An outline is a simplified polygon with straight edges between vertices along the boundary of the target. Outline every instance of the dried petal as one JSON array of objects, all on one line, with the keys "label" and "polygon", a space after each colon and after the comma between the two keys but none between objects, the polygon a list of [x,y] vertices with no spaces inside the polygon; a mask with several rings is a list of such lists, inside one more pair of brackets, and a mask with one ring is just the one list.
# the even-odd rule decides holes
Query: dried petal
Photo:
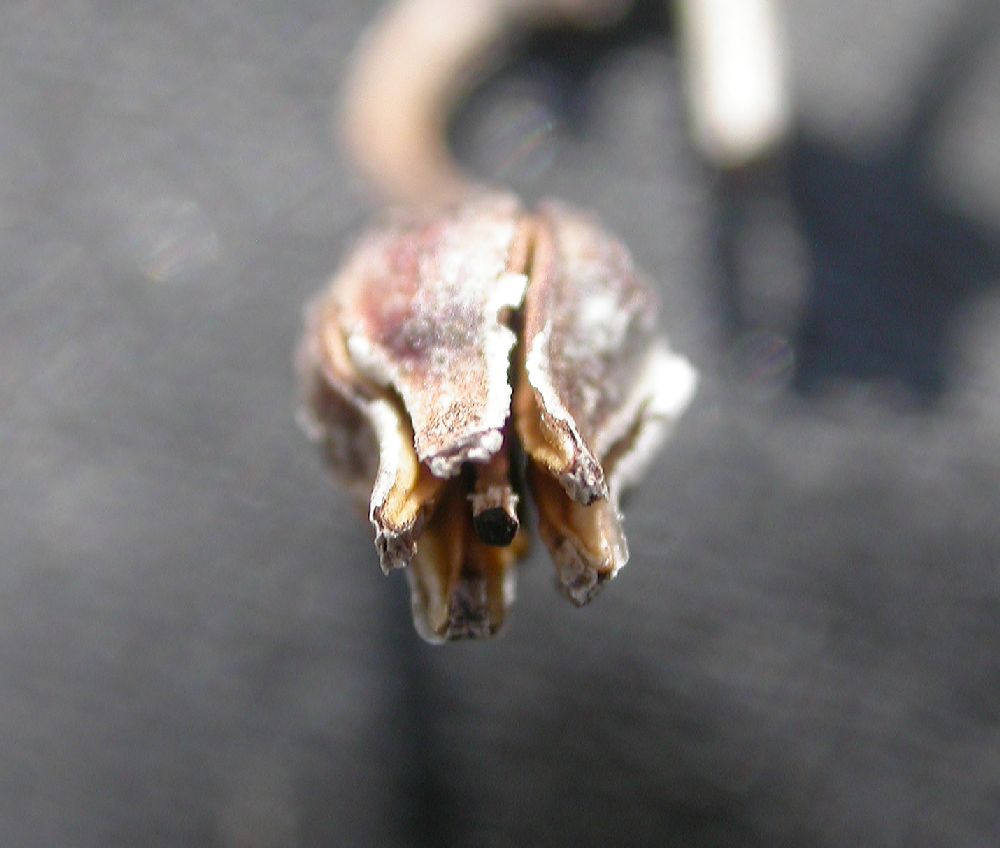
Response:
[{"label": "dried petal", "polygon": [[[675,419],[689,402],[695,383],[693,368],[659,341],[656,332],[657,303],[653,292],[637,273],[625,247],[588,218],[559,204],[546,204],[537,217],[530,283],[524,306],[523,361],[515,417],[522,443],[537,469],[532,478],[540,513],[541,532],[555,561],[561,584],[575,603],[583,603],[627,562],[628,554],[618,515],[618,496],[624,485],[632,481],[661,439],[665,424]],[[561,489],[546,484],[542,470],[559,481]]]},{"label": "dried petal", "polygon": [[[311,441],[319,445],[324,461],[335,476],[337,482],[347,488],[351,498],[362,513],[367,512],[373,483],[377,475],[379,458],[379,444],[366,412],[363,398],[354,398],[346,389],[336,389],[322,367],[318,348],[319,336],[314,332],[307,332],[299,349],[296,364],[300,378],[302,402],[299,409],[298,422]],[[315,323],[311,315],[306,322],[311,325]]]},{"label": "dried petal", "polygon": [[604,499],[585,505],[568,497],[557,481],[538,465],[534,463],[528,473],[539,514],[539,532],[555,564],[558,584],[566,596],[579,607],[590,601],[599,588],[628,561],[628,549],[616,505]]},{"label": "dried petal", "polygon": [[332,446],[347,439],[351,445],[365,441],[377,443],[377,472],[371,476],[371,465],[353,461],[348,466],[353,484],[358,486],[356,473],[367,472],[370,487],[369,516],[376,530],[376,545],[383,571],[406,567],[415,555],[417,537],[444,484],[418,461],[413,446],[413,435],[407,417],[391,394],[369,383],[354,368],[348,356],[340,325],[336,301],[326,297],[311,305],[307,319],[308,327],[300,353],[299,366],[306,386],[311,386],[311,420],[314,438],[321,442],[328,457],[337,459]]},{"label": "dried petal", "polygon": [[504,624],[515,593],[515,563],[524,553],[526,542],[521,533],[509,547],[496,547],[485,544],[477,536],[462,492],[455,481],[449,485],[441,504],[422,536],[415,561],[408,571],[415,624],[421,635],[432,642],[470,638],[486,638],[496,634]]},{"label": "dried petal", "polygon": [[521,305],[528,279],[515,264],[523,262],[517,200],[509,196],[490,194],[448,214],[407,227],[390,228],[372,235],[363,243],[336,284],[335,293],[351,359],[363,376],[399,394],[414,429],[416,454],[438,478],[456,475],[465,461],[486,461],[501,448],[501,432],[510,410],[509,358],[516,339],[503,317]]}]

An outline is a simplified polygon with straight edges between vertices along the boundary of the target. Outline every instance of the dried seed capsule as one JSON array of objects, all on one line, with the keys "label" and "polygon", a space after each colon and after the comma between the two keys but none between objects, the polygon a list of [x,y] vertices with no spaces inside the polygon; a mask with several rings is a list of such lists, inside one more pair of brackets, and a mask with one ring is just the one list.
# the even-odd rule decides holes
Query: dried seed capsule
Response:
[{"label": "dried seed capsule", "polygon": [[[502,625],[513,597],[514,565],[528,545],[518,517],[520,475],[510,457],[527,456],[527,478],[538,507],[540,532],[555,561],[561,587],[576,604],[582,604],[627,561],[627,549],[618,514],[619,491],[636,477],[669,423],[681,414],[694,389],[694,370],[656,337],[654,294],[635,272],[625,248],[586,217],[553,203],[528,216],[510,195],[485,194],[438,214],[385,227],[364,239],[333,284],[310,308],[300,358],[309,430],[354,492],[370,484],[369,512],[383,569],[407,568],[418,630],[431,641],[492,635]],[[521,328],[520,353],[512,370],[517,328]],[[512,405],[511,369],[518,387]]]}]

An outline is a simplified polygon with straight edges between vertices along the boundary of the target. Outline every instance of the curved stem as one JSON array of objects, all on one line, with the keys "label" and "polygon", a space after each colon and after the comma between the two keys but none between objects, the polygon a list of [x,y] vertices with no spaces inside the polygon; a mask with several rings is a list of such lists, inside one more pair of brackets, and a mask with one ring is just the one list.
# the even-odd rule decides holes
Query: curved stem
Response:
[{"label": "curved stem", "polygon": [[455,160],[447,144],[447,124],[453,108],[480,75],[508,48],[515,33],[527,27],[562,20],[585,26],[602,26],[617,19],[631,0],[398,0],[378,19],[359,48],[347,82],[342,117],[344,135],[351,154],[361,170],[387,200],[414,205],[433,205],[460,198],[474,182]]}]

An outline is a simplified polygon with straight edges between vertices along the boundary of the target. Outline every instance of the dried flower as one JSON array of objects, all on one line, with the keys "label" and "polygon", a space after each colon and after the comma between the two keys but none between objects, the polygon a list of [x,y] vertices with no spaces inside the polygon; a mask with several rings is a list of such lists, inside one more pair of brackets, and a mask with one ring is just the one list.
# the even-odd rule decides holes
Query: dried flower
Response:
[{"label": "dried flower", "polygon": [[520,517],[524,487],[536,501],[540,534],[555,561],[559,584],[573,603],[584,604],[629,558],[617,505],[622,489],[637,479],[667,429],[688,404],[696,382],[692,367],[668,348],[655,331],[655,296],[637,273],[624,246],[581,213],[551,202],[528,214],[510,194],[484,194],[435,215],[398,222],[366,236],[328,290],[310,306],[299,361],[306,395],[303,418],[332,466],[358,498],[366,500],[383,571],[404,568],[410,578],[416,627],[429,641],[490,636],[502,625],[513,597],[515,563],[528,548]]}]

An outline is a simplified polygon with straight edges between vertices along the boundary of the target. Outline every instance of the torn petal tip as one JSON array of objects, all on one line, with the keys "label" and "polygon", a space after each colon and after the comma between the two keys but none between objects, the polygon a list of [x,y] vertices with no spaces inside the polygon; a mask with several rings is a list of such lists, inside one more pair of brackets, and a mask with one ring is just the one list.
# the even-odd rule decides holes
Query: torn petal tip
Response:
[{"label": "torn petal tip", "polygon": [[573,605],[579,608],[587,605],[597,594],[602,586],[608,581],[609,577],[607,573],[603,574],[592,569],[583,567],[581,563],[574,563],[580,566],[579,570],[569,565],[557,565],[557,579],[560,590]]},{"label": "torn petal tip", "polygon": [[590,505],[608,497],[608,488],[604,473],[599,462],[587,453],[580,451],[574,459],[574,463],[568,472],[560,476],[560,481],[569,496],[574,500],[584,505]]},{"label": "torn petal tip", "polygon": [[502,622],[492,620],[486,579],[478,576],[471,576],[460,579],[456,585],[451,596],[447,626],[444,636],[450,640],[488,638],[496,633]]},{"label": "torn petal tip", "polygon": [[607,583],[611,581],[628,561],[629,555],[624,536],[619,533],[606,533],[602,541],[610,542],[600,557],[596,557],[582,545],[580,539],[567,538],[552,551],[556,569],[557,583],[562,592],[576,607],[586,606]]},{"label": "torn petal tip", "polygon": [[456,476],[465,463],[486,463],[501,449],[503,438],[500,430],[495,429],[474,434],[449,448],[448,450],[423,458],[434,476],[442,479]]},{"label": "torn petal tip", "polygon": [[376,529],[375,545],[383,573],[388,574],[393,571],[405,568],[411,563],[415,555],[416,545],[412,534],[402,534]]}]

